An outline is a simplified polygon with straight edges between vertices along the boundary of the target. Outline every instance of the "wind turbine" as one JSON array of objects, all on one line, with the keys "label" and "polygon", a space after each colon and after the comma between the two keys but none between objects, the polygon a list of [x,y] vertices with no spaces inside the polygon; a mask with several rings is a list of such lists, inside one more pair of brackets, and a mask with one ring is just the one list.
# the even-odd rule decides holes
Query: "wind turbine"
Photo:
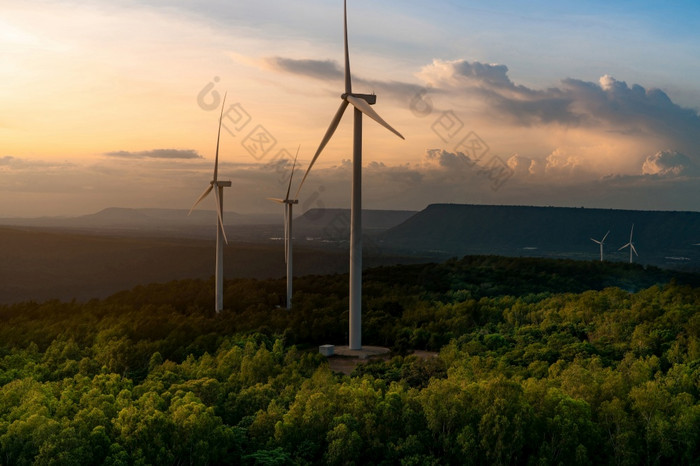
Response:
[{"label": "wind turbine", "polygon": [[630,257],[629,262],[633,264],[633,253],[638,256],[638,254],[634,245],[632,241],[634,225],[633,223],[632,225],[629,242],[618,249],[618,251],[628,247],[630,248]]},{"label": "wind turbine", "polygon": [[224,229],[223,214],[223,187],[231,187],[231,181],[222,181],[218,180],[218,166],[220,135],[224,107],[226,95],[223,100],[218,129],[214,170],[213,175],[213,179],[210,184],[200,196],[189,211],[188,216],[203,199],[207,197],[212,190],[214,190],[216,202],[217,222],[216,249],[215,278],[215,310],[218,314],[223,308],[223,250],[224,242],[228,244]]},{"label": "wind turbine", "polygon": [[298,204],[298,199],[290,199],[290,192],[295,166],[299,151],[298,149],[294,160],[291,172],[287,191],[284,199],[274,198],[267,198],[270,200],[285,205],[284,218],[284,229],[285,259],[287,270],[287,293],[286,302],[287,309],[292,309],[292,283],[293,279],[292,254],[292,221],[293,217],[292,213],[294,204]]},{"label": "wind turbine", "polygon": [[603,248],[604,242],[608,235],[610,231],[608,231],[603,238],[599,241],[592,238],[590,238],[592,241],[600,245],[600,260],[602,263],[604,259],[603,254]]},{"label": "wind turbine", "polygon": [[309,165],[307,170],[297,191],[296,198],[314,164],[336,130],[347,107],[351,104],[354,108],[353,166],[351,208],[349,303],[349,348],[353,350],[361,350],[361,299],[362,277],[362,250],[361,199],[362,141],[362,114],[366,115],[404,140],[404,137],[379,116],[371,107],[376,101],[376,94],[361,94],[352,92],[348,45],[347,22],[347,1],[344,0],[344,61],[345,91],[341,96],[342,101]]}]

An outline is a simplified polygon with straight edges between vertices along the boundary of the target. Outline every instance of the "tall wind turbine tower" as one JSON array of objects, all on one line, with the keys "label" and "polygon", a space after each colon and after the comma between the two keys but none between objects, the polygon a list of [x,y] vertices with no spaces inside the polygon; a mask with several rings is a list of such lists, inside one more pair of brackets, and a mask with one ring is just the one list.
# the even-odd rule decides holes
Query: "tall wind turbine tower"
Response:
[{"label": "tall wind turbine tower", "polygon": [[344,0],[344,57],[345,91],[341,96],[342,101],[309,165],[307,170],[297,191],[296,198],[313,165],[335,132],[347,107],[350,103],[354,108],[353,166],[351,208],[349,303],[349,349],[358,350],[362,348],[361,339],[361,300],[362,278],[362,227],[361,223],[362,207],[361,181],[362,161],[362,114],[366,115],[402,139],[405,138],[379,116],[370,106],[376,104],[376,95],[353,93],[352,88],[349,58],[347,26],[347,1]]},{"label": "tall wind turbine tower", "polygon": [[200,196],[189,211],[188,216],[203,199],[207,197],[212,190],[214,190],[216,202],[217,222],[216,249],[215,278],[215,310],[218,314],[223,308],[223,250],[224,242],[228,244],[224,229],[223,214],[223,189],[232,185],[231,181],[224,181],[218,180],[218,167],[220,136],[224,106],[226,97],[226,94],[223,100],[218,129],[214,170],[213,174],[213,178],[210,184]]},{"label": "tall wind turbine tower", "polygon": [[293,209],[293,205],[298,203],[298,199],[290,199],[290,193],[295,166],[299,151],[298,149],[293,163],[286,195],[284,199],[274,198],[268,198],[269,200],[285,205],[284,218],[284,230],[285,256],[287,280],[287,288],[286,305],[287,309],[292,309],[293,273],[292,263],[293,259],[292,250],[292,242],[293,238],[292,231]]},{"label": "tall wind turbine tower", "polygon": [[627,247],[631,248],[630,249],[630,255],[629,262],[633,264],[633,253],[638,256],[638,254],[632,240],[633,236],[633,234],[634,224],[632,224],[629,242],[618,249],[619,250],[621,250]]},{"label": "tall wind turbine tower", "polygon": [[600,245],[600,261],[602,262],[604,261],[603,248],[604,242],[610,232],[609,230],[600,241],[590,238],[592,241]]}]

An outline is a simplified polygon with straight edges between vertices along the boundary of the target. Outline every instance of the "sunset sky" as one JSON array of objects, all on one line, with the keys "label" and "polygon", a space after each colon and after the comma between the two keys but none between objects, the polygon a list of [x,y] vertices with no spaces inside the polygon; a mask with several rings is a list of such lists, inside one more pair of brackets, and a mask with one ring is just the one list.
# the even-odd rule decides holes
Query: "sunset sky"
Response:
[{"label": "sunset sky", "polygon": [[[365,118],[364,153],[365,208],[418,209],[439,202],[678,210],[700,210],[700,7],[696,2],[604,1],[514,1],[472,2],[449,0],[348,0],[350,54],[354,91],[378,94],[375,110],[406,137],[405,142]],[[124,0],[0,2],[0,217],[88,214],[110,206],[188,208],[211,180],[218,114],[224,92],[228,92],[220,154],[220,176],[234,183],[226,192],[226,210],[248,213],[278,211],[265,197],[283,195],[291,159],[299,146],[299,181],[338,106],[342,90],[342,0],[260,1]],[[301,207],[349,207],[352,119],[350,111],[318,162],[300,194]],[[269,142],[259,143],[261,133]]]}]

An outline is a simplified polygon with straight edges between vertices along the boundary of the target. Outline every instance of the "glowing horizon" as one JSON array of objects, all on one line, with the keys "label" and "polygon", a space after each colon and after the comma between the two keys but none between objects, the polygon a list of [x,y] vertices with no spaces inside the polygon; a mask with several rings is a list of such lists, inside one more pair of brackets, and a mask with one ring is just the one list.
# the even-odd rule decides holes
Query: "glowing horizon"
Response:
[{"label": "glowing horizon", "polygon": [[[535,2],[526,9],[512,0],[485,7],[466,6],[445,0],[429,6],[416,2],[354,0],[347,5],[355,91],[378,93],[377,111],[408,139],[404,143],[373,123],[365,125],[366,208],[417,209],[436,202],[532,204],[688,210],[700,209],[700,91],[693,79],[700,71],[699,8],[695,4],[664,6],[645,1],[631,9],[599,2],[584,7],[573,2]],[[93,0],[75,7],[61,1],[7,5],[0,26],[4,111],[0,118],[0,217],[87,214],[110,206],[186,208],[209,175],[213,161],[216,126],[215,96],[228,92],[233,113],[228,134],[222,134],[220,176],[233,181],[228,209],[243,212],[274,212],[264,198],[281,196],[285,167],[300,143],[299,165],[305,169],[336,108],[342,81],[342,2],[309,1],[297,6],[276,1],[232,4],[177,2],[140,4]],[[349,205],[347,161],[351,151],[351,121],[343,121],[300,196],[322,195],[326,207]],[[267,150],[253,149],[244,139],[261,131],[275,141]]]}]

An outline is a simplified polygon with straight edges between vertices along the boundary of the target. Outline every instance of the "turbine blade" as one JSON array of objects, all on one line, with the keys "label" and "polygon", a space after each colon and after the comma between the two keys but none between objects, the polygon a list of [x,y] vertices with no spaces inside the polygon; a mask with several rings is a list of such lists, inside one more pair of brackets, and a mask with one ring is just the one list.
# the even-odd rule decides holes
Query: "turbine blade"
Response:
[{"label": "turbine blade", "polygon": [[598,244],[601,244],[601,242],[592,238],[590,238],[591,240],[592,241]]},{"label": "turbine blade", "polygon": [[369,104],[365,100],[355,97],[349,94],[346,98],[352,105],[363,113],[377,122],[398,136],[402,139],[405,139],[398,131],[393,128],[375,112]]},{"label": "turbine blade", "polygon": [[608,231],[601,241],[602,242],[604,242],[608,235],[609,235],[610,231]]},{"label": "turbine blade", "polygon": [[349,57],[348,43],[347,20],[347,2],[348,1],[344,0],[344,45],[345,67],[345,93],[349,95],[352,91],[351,84],[351,79]]},{"label": "turbine blade", "polygon": [[220,226],[224,239],[225,243],[228,244],[227,238],[225,232],[224,224],[223,219],[222,205],[218,189],[215,190],[216,204],[216,208],[218,220],[219,228]]},{"label": "turbine blade", "polygon": [[630,244],[632,241],[633,232],[634,228],[634,224],[632,224],[630,236]]},{"label": "turbine blade", "polygon": [[213,188],[213,184],[210,184],[210,185],[197,200],[191,208],[188,213],[188,217],[191,213],[200,202],[210,193]]},{"label": "turbine blade", "polygon": [[636,249],[633,244],[630,244],[631,248],[634,253],[634,254],[638,256],[638,254],[636,250]]},{"label": "turbine blade", "polygon": [[311,161],[294,197],[298,198],[299,193],[310,171],[320,154],[331,138],[338,126],[345,110],[348,105],[348,100],[343,100],[339,108],[329,126],[316,152]]},{"label": "turbine blade", "polygon": [[285,201],[284,199],[276,198],[266,198],[266,199],[274,202],[281,203],[283,204]]},{"label": "turbine blade", "polygon": [[291,172],[290,177],[288,188],[286,195],[285,200],[289,200],[290,191],[292,183],[292,180],[296,163],[300,148],[300,145],[299,145],[296,153]]},{"label": "turbine blade", "polygon": [[222,120],[226,97],[227,94],[225,93],[222,103],[221,111],[220,116],[218,128],[217,139],[215,158],[215,165],[214,170],[213,181],[215,182],[217,181],[218,171],[219,143],[220,143],[220,132],[222,124]]},{"label": "turbine blade", "polygon": [[629,246],[630,246],[631,243],[628,243],[618,249],[618,251],[623,249]]}]

